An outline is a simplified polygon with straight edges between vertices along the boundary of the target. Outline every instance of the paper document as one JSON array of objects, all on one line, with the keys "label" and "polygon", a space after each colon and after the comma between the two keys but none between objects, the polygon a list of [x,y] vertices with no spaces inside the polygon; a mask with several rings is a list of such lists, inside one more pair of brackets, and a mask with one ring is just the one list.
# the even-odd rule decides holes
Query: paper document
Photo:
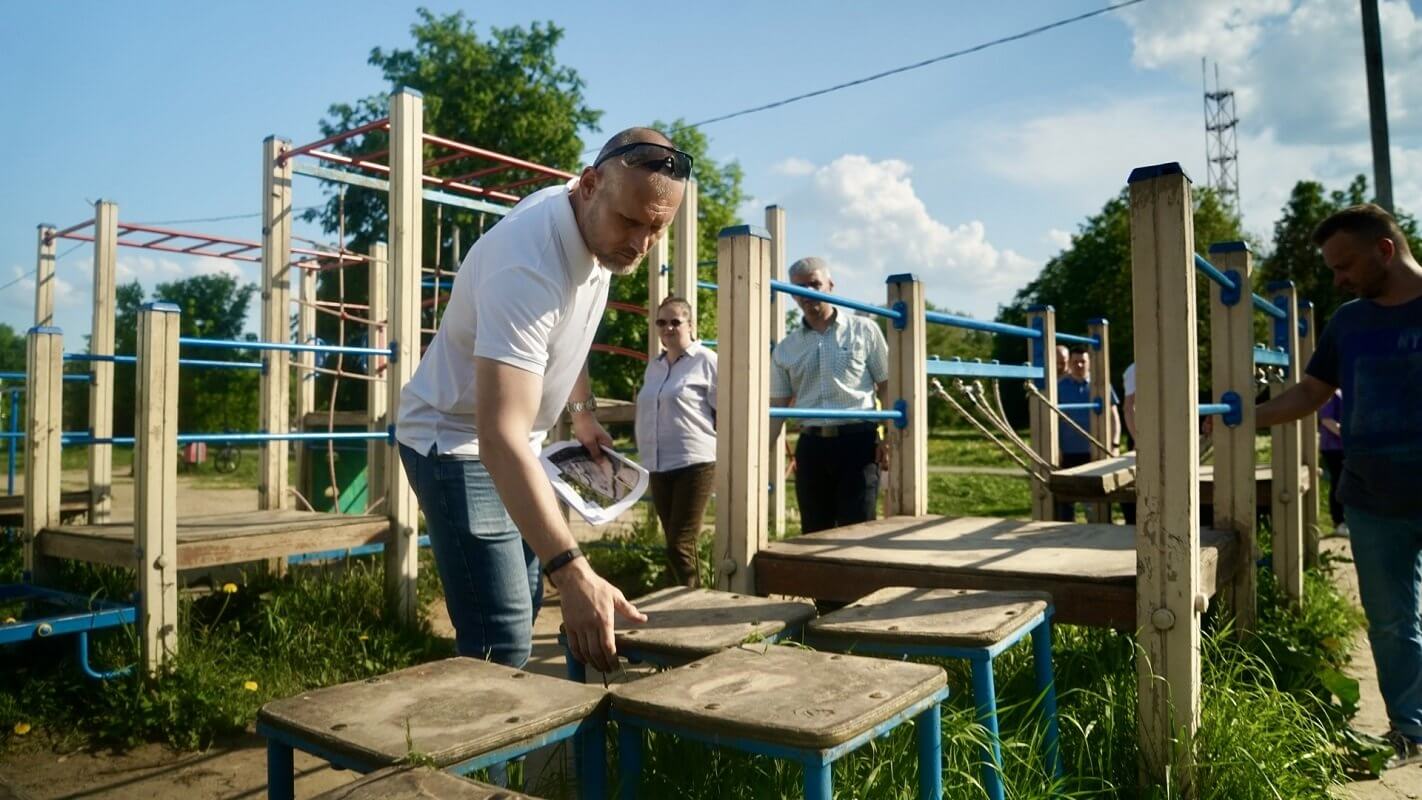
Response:
[{"label": "paper document", "polygon": [[605,458],[602,464],[596,463],[582,444],[576,441],[563,441],[550,445],[542,451],[540,459],[558,497],[593,526],[600,526],[615,519],[640,499],[648,487],[649,477],[647,470],[619,453],[604,447]]}]

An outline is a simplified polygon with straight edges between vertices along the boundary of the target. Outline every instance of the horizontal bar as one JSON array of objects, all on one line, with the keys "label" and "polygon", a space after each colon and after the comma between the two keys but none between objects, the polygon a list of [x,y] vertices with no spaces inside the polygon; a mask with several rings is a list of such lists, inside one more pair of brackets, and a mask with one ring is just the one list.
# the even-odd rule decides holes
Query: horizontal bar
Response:
[{"label": "horizontal bar", "polygon": [[1289,355],[1285,352],[1278,350],[1273,350],[1259,346],[1255,346],[1253,350],[1253,356],[1255,365],[1278,366],[1287,367],[1290,363]]},{"label": "horizontal bar", "polygon": [[216,340],[192,337],[179,337],[179,345],[220,349],[272,351],[327,353],[359,355],[373,355],[395,357],[397,352],[395,347],[386,348],[328,345],[320,345],[250,341]]},{"label": "horizontal bar", "polygon": [[[62,380],[72,382],[92,382],[92,376],[88,374],[74,373],[66,373],[62,376]],[[27,376],[25,372],[13,371],[0,372],[0,380],[26,380]]]},{"label": "horizontal bar", "polygon": [[1194,256],[1194,263],[1197,269],[1204,273],[1209,278],[1222,287],[1232,292],[1238,288],[1234,280],[1231,279],[1202,256],[1197,253]]},{"label": "horizontal bar", "polygon": [[487,160],[542,174],[552,178],[567,180],[577,177],[577,174],[518,158],[428,133],[421,135],[426,143]]},{"label": "horizontal bar", "polygon": [[[292,172],[310,177],[372,189],[389,193],[389,181],[344,170],[341,170],[300,162],[292,163]],[[510,211],[511,207],[494,203],[476,198],[465,197],[440,190],[427,188],[422,190],[422,198],[434,203],[504,216]]]},{"label": "horizontal bar", "polygon": [[1102,405],[1098,399],[1093,401],[1081,403],[1064,403],[1058,404],[1058,408],[1063,411],[1075,411],[1079,410],[1088,411],[1100,411]]},{"label": "horizontal bar", "polygon": [[131,446],[135,444],[135,437],[130,436],[124,437],[117,437],[95,438],[86,432],[67,432],[61,435],[61,444],[67,446],[85,446],[106,445]]},{"label": "horizontal bar", "polygon": [[771,280],[771,290],[783,293],[829,303],[838,306],[873,314],[893,320],[903,320],[905,315],[902,311],[879,306],[809,289],[790,283],[775,280]]},{"label": "horizontal bar", "polygon": [[[385,546],[381,543],[372,544],[337,550],[333,550],[287,556],[287,564],[299,564],[314,561],[332,560],[354,556],[362,556],[382,552]],[[430,547],[430,540],[428,535],[420,535],[417,540],[420,547]]]},{"label": "horizontal bar", "polygon": [[772,407],[770,411],[770,418],[793,419],[840,419],[863,420],[900,420],[904,418],[903,412],[896,410],[864,409],[832,409],[818,408]]},{"label": "horizontal bar", "polygon": [[385,117],[362,125],[349,130],[337,133],[317,141],[288,149],[277,156],[278,163],[284,162],[295,157],[354,137],[375,130],[389,127],[389,118]]},{"label": "horizontal bar", "polygon": [[393,430],[388,432],[354,431],[303,432],[294,432],[281,434],[261,433],[212,433],[178,434],[176,438],[178,444],[197,443],[261,443],[275,441],[324,441],[357,440],[367,441],[392,440]]},{"label": "horizontal bar", "polygon": [[1016,336],[1029,339],[1040,339],[1043,333],[1032,328],[991,321],[983,321],[957,315],[934,311],[926,311],[925,320],[932,323],[992,333]]},{"label": "horizontal bar", "polygon": [[706,281],[697,280],[697,288],[713,291],[718,291],[719,287],[717,283]]},{"label": "horizontal bar", "polygon": [[[265,366],[260,362],[234,361],[224,361],[180,358],[177,363],[182,366],[228,369],[240,369],[261,370]],[[120,354],[112,355],[81,354],[64,354],[63,360],[73,362],[97,362],[123,364],[137,364],[137,356]]]},{"label": "horizontal bar", "polygon": [[985,363],[980,361],[966,362],[956,358],[951,360],[932,359],[927,362],[926,373],[931,376],[968,377],[1003,379],[1043,379],[1045,375],[1043,368],[1026,365],[1012,365],[993,362]]},{"label": "horizontal bar", "polygon": [[1253,306],[1267,315],[1276,319],[1286,319],[1288,313],[1257,293],[1252,295]]},{"label": "horizontal bar", "polygon": [[1231,412],[1231,406],[1226,403],[1212,403],[1208,404],[1199,404],[1199,416],[1218,415],[1222,415]]},{"label": "horizontal bar", "polygon": [[1054,338],[1059,342],[1065,342],[1083,344],[1093,347],[1100,347],[1100,340],[1095,337],[1057,332]]}]

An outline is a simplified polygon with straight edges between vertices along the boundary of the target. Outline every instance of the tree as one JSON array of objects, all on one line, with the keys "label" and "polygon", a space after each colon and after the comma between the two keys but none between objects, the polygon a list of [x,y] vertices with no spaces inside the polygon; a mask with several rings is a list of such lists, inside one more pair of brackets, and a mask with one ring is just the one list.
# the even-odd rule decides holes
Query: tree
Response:
[{"label": "tree", "polygon": [[[1090,319],[1101,317],[1108,320],[1112,379],[1117,386],[1126,367],[1134,361],[1129,205],[1128,192],[1124,191],[1107,201],[1099,213],[1087,219],[1072,238],[1071,245],[1048,261],[1037,278],[1017,293],[1013,301],[999,311],[998,321],[1021,325],[1026,324],[1028,308],[1035,305],[1053,306],[1059,332],[1085,334]],[[1197,252],[1205,253],[1210,243],[1243,239],[1238,221],[1209,189],[1194,190],[1194,231]],[[1197,299],[1200,382],[1202,391],[1209,387],[1208,279],[1201,275],[1197,283]],[[1020,338],[996,335],[993,347],[994,357],[1005,363],[1027,362],[1026,341]],[[1004,403],[1016,424],[1025,424],[1026,408],[1023,391],[1004,391]]]},{"label": "tree", "polygon": [[[459,12],[439,16],[421,7],[411,31],[413,46],[409,49],[373,49],[367,62],[380,69],[390,88],[413,88],[424,94],[424,124],[426,132],[569,171],[578,169],[584,148],[581,133],[596,129],[602,113],[586,105],[583,80],[574,69],[558,64],[554,53],[565,32],[551,23],[490,29],[488,39],[481,38],[474,22]],[[327,186],[324,206],[306,212],[306,219],[319,221],[328,234],[343,234],[346,247],[366,253],[374,242],[386,240],[388,223],[385,193],[358,187]],[[425,266],[454,271],[464,253],[451,253],[457,230],[462,251],[498,219],[479,212],[424,204]],[[320,124],[323,135],[331,135],[386,116],[389,96],[381,92],[350,103],[334,103]],[[318,290],[323,299],[365,303],[369,273],[362,264],[322,273]],[[388,134],[380,130],[336,144],[332,149],[350,155],[386,150]],[[487,166],[489,162],[462,159],[429,166],[425,173],[453,178]],[[338,320],[318,314],[318,336],[328,342],[341,342]],[[346,408],[363,406],[364,389],[347,380],[340,404]],[[513,182],[534,176],[521,170],[507,170],[488,177],[491,185]],[[347,326],[345,343],[364,343],[364,326]],[[429,330],[437,326],[437,315],[431,308],[421,326]],[[327,397],[329,389],[318,386],[317,398]],[[536,184],[524,188],[527,192],[548,184]]]},{"label": "tree", "polygon": [[[709,140],[699,129],[687,127],[684,118],[667,123],[653,121],[650,127],[667,132],[679,148],[692,155],[694,160],[694,176],[698,183],[697,244],[698,262],[716,258],[717,236],[723,228],[737,224],[736,210],[744,199],[742,187],[743,171],[736,160],[720,166],[708,156]],[[642,383],[643,363],[617,355],[596,353],[591,357],[590,368],[594,392],[600,396],[632,400]],[[596,341],[642,352],[647,352],[648,319],[639,314],[614,310],[607,313]],[[628,277],[614,278],[609,299],[642,305],[647,302],[648,264]],[[716,338],[716,293],[701,292],[698,299],[697,329],[699,338]],[[714,267],[703,273],[714,280]]]}]

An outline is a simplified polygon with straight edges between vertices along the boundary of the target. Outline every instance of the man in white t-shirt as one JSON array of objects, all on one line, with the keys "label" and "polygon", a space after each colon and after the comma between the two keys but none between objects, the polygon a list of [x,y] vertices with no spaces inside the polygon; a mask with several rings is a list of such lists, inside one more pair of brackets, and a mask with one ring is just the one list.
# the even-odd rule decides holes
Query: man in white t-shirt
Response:
[{"label": "man in white t-shirt", "polygon": [[615,135],[576,180],[529,195],[470,249],[457,273],[440,327],[410,382],[403,388],[396,428],[402,462],[424,513],[460,654],[521,667],[530,655],[533,621],[541,601],[540,568],[559,589],[565,628],[573,656],[605,672],[617,666],[613,633],[614,614],[638,622],[646,620],[615,587],[596,575],[577,547],[538,459],[539,444],[566,407],[572,417],[574,434],[598,460],[611,440],[591,412],[595,408],[585,362],[604,309],[611,275],[628,275],[665,231],[681,201],[692,160],[655,129],[633,128]]}]

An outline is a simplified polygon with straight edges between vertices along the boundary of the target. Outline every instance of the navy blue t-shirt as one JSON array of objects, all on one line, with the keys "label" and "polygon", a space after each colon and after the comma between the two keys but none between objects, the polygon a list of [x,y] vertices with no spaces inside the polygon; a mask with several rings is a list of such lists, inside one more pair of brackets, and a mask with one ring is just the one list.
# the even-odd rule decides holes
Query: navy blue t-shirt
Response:
[{"label": "navy blue t-shirt", "polygon": [[1384,306],[1362,298],[1342,305],[1331,318],[1305,371],[1328,385],[1341,388],[1344,401],[1343,433],[1344,467],[1337,494],[1341,502],[1378,515],[1414,517],[1422,513],[1422,297],[1399,306]]},{"label": "navy blue t-shirt", "polygon": [[[1079,381],[1069,375],[1059,379],[1057,404],[1079,403],[1088,403],[1093,401],[1090,381]],[[1059,419],[1059,446],[1062,454],[1090,454],[1091,444],[1089,440],[1070,425]],[[1090,432],[1090,418],[1094,411],[1083,409],[1066,410],[1065,414],[1083,428]],[[1119,399],[1112,388],[1111,401],[1113,405],[1119,405]]]}]

